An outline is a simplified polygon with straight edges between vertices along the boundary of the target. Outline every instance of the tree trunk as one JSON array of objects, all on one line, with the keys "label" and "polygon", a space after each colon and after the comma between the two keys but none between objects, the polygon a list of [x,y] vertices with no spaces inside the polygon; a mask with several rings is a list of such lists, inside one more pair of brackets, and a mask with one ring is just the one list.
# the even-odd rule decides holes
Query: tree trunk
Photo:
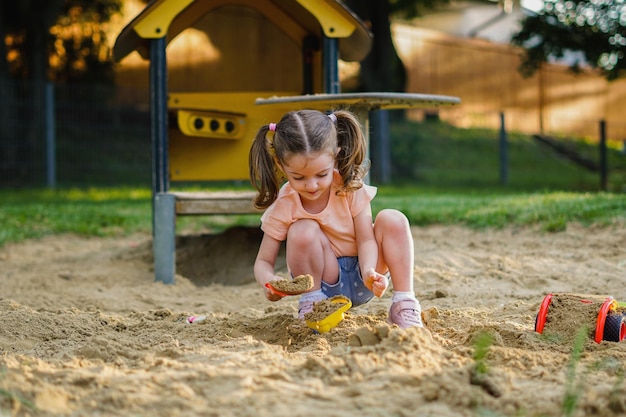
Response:
[{"label": "tree trunk", "polygon": [[361,63],[361,68],[358,91],[366,92],[404,92],[406,87],[406,70],[395,49],[392,38],[390,23],[390,9],[389,0],[346,0],[345,4],[363,20],[369,26],[374,36],[372,48],[369,54]]}]

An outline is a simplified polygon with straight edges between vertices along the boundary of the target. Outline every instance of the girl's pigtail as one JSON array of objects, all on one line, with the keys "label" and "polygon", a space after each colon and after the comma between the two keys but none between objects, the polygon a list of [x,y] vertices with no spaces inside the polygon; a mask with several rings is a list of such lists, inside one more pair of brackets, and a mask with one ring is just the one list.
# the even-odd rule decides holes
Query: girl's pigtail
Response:
[{"label": "girl's pigtail", "polygon": [[264,209],[270,206],[277,198],[280,187],[279,179],[276,174],[277,170],[275,159],[273,153],[273,141],[268,139],[273,139],[274,132],[270,130],[270,125],[264,125],[259,130],[253,141],[249,154],[249,174],[251,183],[258,192],[254,200],[254,206],[260,209]]},{"label": "girl's pigtail", "polygon": [[339,151],[336,159],[337,163],[337,168],[343,180],[343,187],[342,191],[352,191],[362,187],[364,178],[367,172],[369,165],[365,159],[366,155],[366,142],[359,121],[353,114],[346,111],[335,111],[337,135]]}]

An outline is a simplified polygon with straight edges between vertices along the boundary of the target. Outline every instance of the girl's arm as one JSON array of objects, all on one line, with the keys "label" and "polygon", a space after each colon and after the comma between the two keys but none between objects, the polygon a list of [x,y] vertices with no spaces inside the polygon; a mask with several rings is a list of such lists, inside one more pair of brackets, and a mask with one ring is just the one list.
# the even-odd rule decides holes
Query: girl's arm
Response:
[{"label": "girl's arm", "polygon": [[281,242],[264,233],[254,265],[254,275],[257,282],[264,288],[266,298],[271,301],[281,300],[282,296],[276,294],[270,289],[265,286],[265,283],[283,278],[275,275],[275,262],[280,249]]},{"label": "girl's arm", "polygon": [[378,273],[375,270],[378,260],[378,245],[376,241],[372,224],[372,217],[371,206],[367,205],[354,219],[359,263],[364,283],[377,297],[382,296],[386,289],[388,284],[386,276]]}]

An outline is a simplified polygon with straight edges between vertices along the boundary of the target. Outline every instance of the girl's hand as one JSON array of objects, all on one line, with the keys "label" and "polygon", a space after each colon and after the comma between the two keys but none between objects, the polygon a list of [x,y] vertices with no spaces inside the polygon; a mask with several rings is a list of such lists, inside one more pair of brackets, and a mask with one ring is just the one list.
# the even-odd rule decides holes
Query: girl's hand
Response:
[{"label": "girl's hand", "polygon": [[384,275],[378,273],[372,268],[366,271],[364,278],[363,276],[365,286],[373,292],[376,297],[381,297],[385,292],[388,286],[388,278]]},{"label": "girl's hand", "polygon": [[[264,291],[265,289],[265,294],[266,298],[270,301],[277,301],[283,298],[281,295],[274,293],[272,289],[264,285],[263,284]],[[275,278],[277,279],[281,279],[283,278],[277,277]]]}]

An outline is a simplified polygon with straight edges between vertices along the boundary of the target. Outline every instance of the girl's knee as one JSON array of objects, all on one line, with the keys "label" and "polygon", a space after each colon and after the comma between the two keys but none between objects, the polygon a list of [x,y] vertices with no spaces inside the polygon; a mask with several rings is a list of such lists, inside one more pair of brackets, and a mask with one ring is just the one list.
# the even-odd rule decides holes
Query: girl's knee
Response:
[{"label": "girl's knee", "polygon": [[308,219],[302,219],[293,223],[289,228],[287,236],[287,241],[293,244],[297,244],[301,242],[305,244],[309,244],[319,238],[321,231],[319,224],[316,221]]},{"label": "girl's knee", "polygon": [[407,218],[401,211],[394,209],[382,209],[378,214],[375,219],[375,228],[381,228],[387,230],[402,231],[406,230],[410,227],[409,222]]}]

